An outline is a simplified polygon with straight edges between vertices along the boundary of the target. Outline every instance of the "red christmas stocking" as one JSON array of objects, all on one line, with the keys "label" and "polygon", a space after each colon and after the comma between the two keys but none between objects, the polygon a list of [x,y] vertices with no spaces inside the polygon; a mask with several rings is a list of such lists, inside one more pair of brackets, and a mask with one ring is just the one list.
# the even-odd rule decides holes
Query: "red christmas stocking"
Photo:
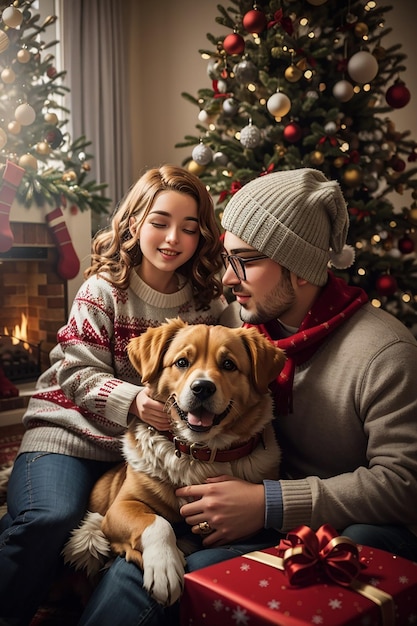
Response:
[{"label": "red christmas stocking", "polygon": [[67,228],[64,216],[60,207],[58,207],[46,215],[46,220],[51,230],[57,247],[59,251],[59,258],[57,270],[60,277],[66,280],[74,278],[78,273],[80,269],[80,262],[72,243],[70,235]]},{"label": "red christmas stocking", "polygon": [[7,161],[3,174],[3,181],[0,190],[0,253],[8,251],[12,246],[14,239],[13,234],[10,228],[10,224],[9,219],[11,206],[16,195],[17,189],[24,174],[25,170],[12,162]]}]

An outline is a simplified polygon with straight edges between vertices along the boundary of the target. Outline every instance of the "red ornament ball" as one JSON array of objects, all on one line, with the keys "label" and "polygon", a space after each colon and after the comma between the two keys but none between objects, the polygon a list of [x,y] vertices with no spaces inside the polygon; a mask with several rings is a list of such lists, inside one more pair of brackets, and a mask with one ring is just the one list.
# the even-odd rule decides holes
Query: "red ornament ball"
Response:
[{"label": "red ornament ball", "polygon": [[401,108],[406,106],[410,100],[411,96],[410,92],[402,81],[396,81],[387,91],[385,96],[387,104],[393,108]]},{"label": "red ornament ball", "polygon": [[260,34],[266,27],[267,23],[267,19],[265,15],[262,11],[257,9],[254,9],[249,11],[244,15],[243,20],[243,27],[250,33]]},{"label": "red ornament ball", "polygon": [[413,252],[414,252],[415,246],[414,242],[410,237],[405,235],[405,236],[398,240],[398,248],[402,254],[409,254]]},{"label": "red ornament ball", "polygon": [[234,33],[226,36],[223,42],[223,47],[226,52],[231,55],[243,54],[245,47],[245,42],[242,36],[236,33]]},{"label": "red ornament ball", "polygon": [[396,292],[398,287],[396,279],[392,276],[387,274],[386,275],[382,275],[377,278],[376,283],[376,287],[377,291],[380,296],[391,296]]},{"label": "red ornament ball", "polygon": [[291,143],[296,143],[301,139],[302,135],[302,129],[298,123],[292,122],[285,126],[283,132],[283,136],[285,140]]},{"label": "red ornament ball", "polygon": [[396,155],[394,155],[390,160],[388,164],[395,172],[402,172],[405,170],[406,166],[406,162],[402,159]]}]

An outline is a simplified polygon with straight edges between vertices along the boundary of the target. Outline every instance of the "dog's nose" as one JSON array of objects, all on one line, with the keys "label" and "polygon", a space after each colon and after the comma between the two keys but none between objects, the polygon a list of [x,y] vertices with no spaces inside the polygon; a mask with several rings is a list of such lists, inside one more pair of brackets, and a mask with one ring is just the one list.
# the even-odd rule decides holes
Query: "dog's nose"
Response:
[{"label": "dog's nose", "polygon": [[194,395],[198,397],[199,400],[203,400],[213,395],[216,391],[216,387],[214,383],[208,380],[202,379],[197,379],[193,381],[190,387]]}]

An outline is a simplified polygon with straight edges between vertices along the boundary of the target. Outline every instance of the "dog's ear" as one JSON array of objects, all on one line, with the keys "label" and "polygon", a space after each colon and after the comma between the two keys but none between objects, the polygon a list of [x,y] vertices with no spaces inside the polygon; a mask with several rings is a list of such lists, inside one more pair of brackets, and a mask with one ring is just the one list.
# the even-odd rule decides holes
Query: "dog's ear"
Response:
[{"label": "dog's ear", "polygon": [[185,327],[186,323],[177,318],[168,321],[160,326],[155,328],[149,328],[143,334],[138,337],[131,339],[128,345],[128,355],[131,362],[140,375],[142,384],[152,383],[158,375],[162,368],[162,360],[171,340],[181,328]]},{"label": "dog's ear", "polygon": [[258,391],[263,394],[268,392],[268,386],[279,374],[283,368],[286,360],[284,351],[274,345],[254,328],[239,328],[241,336],[252,362],[252,381]]}]

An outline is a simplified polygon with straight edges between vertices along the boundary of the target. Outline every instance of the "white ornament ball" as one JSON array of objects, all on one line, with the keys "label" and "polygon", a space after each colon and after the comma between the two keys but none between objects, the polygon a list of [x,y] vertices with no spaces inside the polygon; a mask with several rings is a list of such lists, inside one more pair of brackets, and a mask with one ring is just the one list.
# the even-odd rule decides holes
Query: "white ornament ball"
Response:
[{"label": "white ornament ball", "polygon": [[217,84],[217,88],[219,92],[220,93],[225,94],[228,90],[227,82],[223,80],[218,80]]},{"label": "white ornament ball", "polygon": [[23,20],[23,16],[20,10],[12,6],[9,6],[3,10],[2,15],[2,19],[5,24],[10,28],[15,28],[19,27]]},{"label": "white ornament ball", "polygon": [[226,98],[223,103],[223,110],[226,115],[232,116],[236,114],[239,108],[239,103],[233,98]]},{"label": "white ornament ball", "polygon": [[347,102],[353,97],[354,93],[354,89],[352,85],[349,81],[345,80],[341,80],[334,84],[333,89],[333,94],[335,98],[341,102]]},{"label": "white ornament ball", "polygon": [[30,125],[36,120],[36,115],[35,111],[32,106],[27,103],[23,103],[16,108],[15,113],[15,118],[21,125],[26,126]]},{"label": "white ornament ball", "polygon": [[198,117],[198,119],[200,122],[205,124],[210,122],[210,115],[203,109],[199,112]]},{"label": "white ornament ball", "polygon": [[284,93],[278,92],[269,97],[267,104],[267,108],[270,113],[275,117],[282,117],[286,115],[290,111],[291,107],[291,102],[289,98]]},{"label": "white ornament ball", "polygon": [[246,148],[252,149],[259,145],[261,138],[261,133],[259,129],[255,126],[250,124],[243,128],[240,132],[240,141],[242,145]]},{"label": "white ornament ball", "polygon": [[192,154],[192,159],[199,165],[206,165],[212,161],[213,153],[210,147],[201,143],[194,147]]},{"label": "white ornament ball", "polygon": [[6,132],[1,128],[0,129],[0,150],[6,145],[8,137],[7,136]]},{"label": "white ornament ball", "polygon": [[227,156],[227,155],[220,151],[218,151],[214,153],[213,158],[213,162],[216,164],[226,166],[229,160]]},{"label": "white ornament ball", "polygon": [[347,70],[350,76],[353,80],[363,84],[371,81],[374,79],[378,72],[379,67],[376,58],[370,53],[366,51],[360,51],[353,55],[349,60],[347,66]]},{"label": "white ornament ball", "polygon": [[324,129],[327,135],[333,135],[335,134],[337,130],[337,126],[335,122],[334,121],[330,121],[325,124]]}]

